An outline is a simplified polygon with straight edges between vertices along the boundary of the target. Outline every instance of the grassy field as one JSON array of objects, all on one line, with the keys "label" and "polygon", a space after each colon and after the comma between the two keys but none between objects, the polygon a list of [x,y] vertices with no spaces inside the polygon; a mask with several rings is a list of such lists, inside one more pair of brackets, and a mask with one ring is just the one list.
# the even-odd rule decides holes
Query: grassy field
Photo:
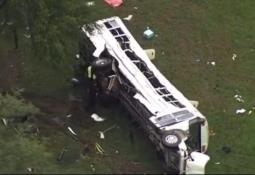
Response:
[{"label": "grassy field", "polygon": [[[254,91],[255,79],[255,73],[254,69],[255,63],[255,42],[254,38],[255,24],[255,1],[251,0],[214,0],[209,1],[205,0],[182,1],[176,0],[131,0],[125,1],[124,5],[115,9],[109,7],[101,0],[95,0],[95,6],[87,8],[88,12],[85,18],[90,21],[117,15],[122,18],[132,14],[134,18],[125,24],[143,48],[156,48],[156,58],[154,62],[160,71],[188,98],[200,102],[199,109],[208,119],[210,128],[215,134],[211,136],[208,153],[211,159],[206,169],[206,173],[255,173],[254,165],[255,159],[255,143],[253,139],[255,135],[255,109],[255,95]],[[158,173],[163,171],[150,143],[140,131],[132,127],[129,120],[121,110],[110,110],[102,108],[98,112],[108,119],[102,124],[96,124],[86,119],[81,125],[74,124],[79,133],[94,143],[98,141],[110,156],[103,157],[99,155],[92,155],[77,162],[77,158],[82,145],[78,145],[71,139],[67,139],[63,133],[54,133],[54,128],[50,128],[47,133],[51,136],[45,147],[56,156],[65,144],[68,148],[67,157],[63,163],[49,170],[59,172],[86,172],[91,173],[91,161],[96,168],[96,173],[111,172],[137,172]],[[22,81],[27,90],[42,95],[64,95],[69,91],[66,79],[70,77],[71,70],[69,65],[60,70],[49,69],[45,66],[31,64],[34,62],[28,62],[26,69],[33,72],[22,76]],[[120,128],[113,130],[105,140],[99,140],[97,131],[116,123]],[[150,40],[144,39],[142,35],[147,26],[156,32],[156,37]],[[135,146],[127,142],[130,129],[135,130]],[[242,108],[253,111],[250,115],[246,114],[236,115],[236,110]],[[237,102],[234,97],[237,93],[243,97],[244,102]],[[224,147],[231,148],[229,153],[224,152]],[[53,148],[51,144],[55,140],[58,141]],[[207,63],[215,62],[215,66]],[[235,61],[231,58],[236,54]],[[117,149],[120,154],[114,154]],[[66,111],[58,113],[64,115]],[[76,50],[73,50],[75,56]],[[36,69],[37,73],[33,73]],[[3,42],[0,42],[1,47]]]}]

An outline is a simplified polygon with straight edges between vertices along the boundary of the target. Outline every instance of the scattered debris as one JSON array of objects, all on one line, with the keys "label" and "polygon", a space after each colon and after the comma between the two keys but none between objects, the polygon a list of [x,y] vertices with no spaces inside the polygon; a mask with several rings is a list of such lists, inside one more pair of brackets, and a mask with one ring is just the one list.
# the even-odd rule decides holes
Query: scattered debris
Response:
[{"label": "scattered debris", "polygon": [[209,62],[208,60],[207,65],[212,64],[210,65],[215,66],[216,64],[216,62],[215,61]]},{"label": "scattered debris", "polygon": [[115,150],[115,154],[119,154],[119,151],[117,150]]},{"label": "scattered debris", "polygon": [[128,17],[123,18],[124,20],[129,21],[133,18],[133,15],[129,14],[131,15],[126,16]]},{"label": "scattered debris", "polygon": [[97,143],[95,145],[96,150],[101,154],[104,154],[104,151],[102,147]]},{"label": "scattered debris", "polygon": [[210,137],[211,136],[215,136],[217,134],[211,129],[209,132]]},{"label": "scattered debris", "polygon": [[80,57],[80,55],[78,54],[76,54],[76,59],[79,59]]},{"label": "scattered debris", "polygon": [[138,10],[138,7],[135,6],[134,9],[137,10]]},{"label": "scattered debris", "polygon": [[60,153],[57,159],[57,161],[61,161],[62,160],[64,155],[67,150],[66,148],[63,148]]},{"label": "scattered debris", "polygon": [[101,139],[104,139],[105,137],[105,135],[104,134],[109,131],[115,128],[116,126],[117,125],[112,125],[112,126],[108,128],[103,131],[98,131]]},{"label": "scattered debris", "polygon": [[8,124],[8,121],[4,118],[2,118],[3,125],[4,124],[7,128]]},{"label": "scattered debris", "polygon": [[123,4],[123,0],[104,0],[107,4],[113,7],[117,7]]},{"label": "scattered debris", "polygon": [[105,132],[99,131],[100,137],[102,139],[104,139],[105,138],[104,133]]},{"label": "scattered debris", "polygon": [[234,53],[232,57],[232,59],[234,62],[237,56],[235,53]]},{"label": "scattered debris", "polygon": [[65,116],[68,118],[72,117],[72,114],[69,114]]},{"label": "scattered debris", "polygon": [[251,115],[252,114],[252,110],[249,110],[248,113],[248,115]]},{"label": "scattered debris", "polygon": [[192,105],[196,108],[198,108],[199,104],[199,101],[191,100],[189,100]]},{"label": "scattered debris", "polygon": [[25,38],[30,39],[31,37],[31,35],[27,34],[23,34]]},{"label": "scattered debris", "polygon": [[150,60],[154,60],[155,58],[156,53],[155,49],[144,49],[144,50],[146,54],[149,58]]},{"label": "scattered debris", "polygon": [[29,172],[34,172],[34,168],[32,168],[28,167],[27,170]]},{"label": "scattered debris", "polygon": [[89,7],[96,5],[95,4],[95,2],[93,1],[88,1],[87,3],[86,1],[86,6]]},{"label": "scattered debris", "polygon": [[243,104],[244,101],[242,96],[240,95],[236,95],[238,94],[234,95],[234,97],[238,102],[242,102]]},{"label": "scattered debris", "polygon": [[243,107],[242,109],[238,109],[236,110],[236,114],[242,114],[246,112],[246,111]]},{"label": "scattered debris", "polygon": [[90,165],[90,166],[93,172],[95,172],[96,169],[95,168],[93,164]]},{"label": "scattered debris", "polygon": [[216,165],[220,165],[222,163],[218,162],[215,162]]},{"label": "scattered debris", "polygon": [[97,122],[101,122],[105,120],[105,119],[101,117],[94,113],[91,115],[91,117],[92,119]]},{"label": "scattered debris", "polygon": [[71,82],[75,83],[79,83],[79,80],[77,78],[73,78],[72,77]]},{"label": "scattered debris", "polygon": [[148,26],[147,28],[144,32],[143,34],[145,38],[150,39],[154,37],[155,35],[155,34]]},{"label": "scattered debris", "polygon": [[78,135],[72,130],[73,129],[69,126],[67,127],[70,132],[74,135]]}]

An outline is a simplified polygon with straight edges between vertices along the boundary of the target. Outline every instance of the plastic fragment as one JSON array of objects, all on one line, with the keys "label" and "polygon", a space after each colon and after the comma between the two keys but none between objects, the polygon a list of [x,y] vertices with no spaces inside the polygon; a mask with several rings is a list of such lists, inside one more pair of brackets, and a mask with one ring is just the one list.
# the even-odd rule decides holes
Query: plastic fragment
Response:
[{"label": "plastic fragment", "polygon": [[97,143],[96,142],[95,147],[100,154],[104,154],[104,151],[102,147]]},{"label": "plastic fragment", "polygon": [[72,130],[73,129],[69,126],[67,127],[70,132],[74,135],[78,135]]},{"label": "plastic fragment", "polygon": [[89,7],[96,5],[95,4],[95,2],[93,1],[88,1],[87,3],[86,1],[86,6]]},{"label": "plastic fragment", "polygon": [[242,114],[246,112],[246,111],[243,107],[242,109],[238,109],[236,110],[236,114]]},{"label": "plastic fragment", "polygon": [[143,34],[145,38],[150,39],[154,37],[155,35],[155,34],[148,26],[147,28],[144,32]]},{"label": "plastic fragment", "polygon": [[232,57],[232,59],[234,62],[237,56],[235,53],[234,53]]},{"label": "plastic fragment", "polygon": [[94,113],[91,115],[91,117],[92,119],[97,122],[103,122],[105,119],[101,117]]},{"label": "plastic fragment", "polygon": [[65,116],[68,118],[72,117],[72,114],[69,114]]},{"label": "plastic fragment", "polygon": [[129,16],[123,18],[124,20],[129,21],[133,18],[133,15],[129,14],[131,15],[127,15]]}]

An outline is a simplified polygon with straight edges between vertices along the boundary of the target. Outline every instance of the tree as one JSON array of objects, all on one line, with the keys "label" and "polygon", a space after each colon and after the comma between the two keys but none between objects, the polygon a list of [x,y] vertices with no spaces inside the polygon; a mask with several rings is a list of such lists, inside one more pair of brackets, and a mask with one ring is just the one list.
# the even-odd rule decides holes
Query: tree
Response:
[{"label": "tree", "polygon": [[[19,32],[18,29],[26,29],[29,33],[28,37],[30,41],[29,47],[33,54],[33,58],[45,61],[55,66],[66,62],[73,53],[77,46],[78,34],[79,29],[79,25],[87,21],[83,18],[86,14],[86,5],[81,3],[82,1],[71,0],[67,1],[51,0],[26,0],[22,1],[18,0],[9,0],[7,4],[4,6],[5,14],[5,21],[12,21],[14,29],[13,36]],[[15,45],[17,46],[18,40],[16,36],[16,41]]]}]

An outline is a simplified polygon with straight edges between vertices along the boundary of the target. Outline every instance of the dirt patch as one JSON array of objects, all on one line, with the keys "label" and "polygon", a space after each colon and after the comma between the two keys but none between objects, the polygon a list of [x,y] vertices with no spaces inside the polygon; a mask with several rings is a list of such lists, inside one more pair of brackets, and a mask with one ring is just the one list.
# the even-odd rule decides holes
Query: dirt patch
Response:
[{"label": "dirt patch", "polygon": [[68,113],[70,106],[66,100],[62,99],[56,99],[51,97],[45,96],[37,96],[33,94],[24,94],[24,98],[33,103],[36,107],[40,108],[41,111],[45,113],[52,114],[56,114]]},{"label": "dirt patch", "polygon": [[0,62],[1,60],[0,69],[0,91],[8,90],[12,88],[16,87],[17,84],[19,80],[21,72],[20,69],[23,63],[22,60],[22,52],[18,50],[7,50],[9,51],[1,52],[0,53]]}]

